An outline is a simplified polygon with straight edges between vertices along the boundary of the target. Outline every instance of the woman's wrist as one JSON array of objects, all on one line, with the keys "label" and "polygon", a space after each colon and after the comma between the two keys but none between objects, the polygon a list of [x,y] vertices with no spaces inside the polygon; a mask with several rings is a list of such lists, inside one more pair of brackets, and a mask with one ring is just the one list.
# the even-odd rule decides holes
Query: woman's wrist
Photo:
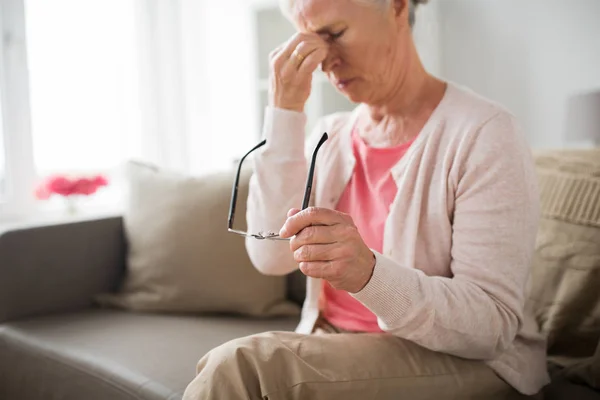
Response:
[{"label": "woman's wrist", "polygon": [[269,147],[275,149],[289,155],[291,151],[299,157],[304,158],[304,144],[307,119],[306,115],[300,112],[279,108],[270,105],[266,107],[263,130],[263,136],[267,141]]},{"label": "woman's wrist", "polygon": [[300,113],[304,112],[304,108],[305,104],[303,103],[292,103],[280,101],[271,101],[269,103],[271,107],[278,109],[291,111],[300,112]]}]

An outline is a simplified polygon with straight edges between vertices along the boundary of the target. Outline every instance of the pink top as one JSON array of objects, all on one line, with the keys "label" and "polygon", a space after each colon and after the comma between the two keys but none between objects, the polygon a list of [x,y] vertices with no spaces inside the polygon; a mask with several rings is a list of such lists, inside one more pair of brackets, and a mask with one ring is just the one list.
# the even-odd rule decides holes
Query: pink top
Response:
[{"label": "pink top", "polygon": [[[336,209],[351,216],[367,246],[378,252],[382,252],[383,244],[384,225],[388,216],[390,206],[396,196],[397,186],[391,174],[391,169],[403,156],[413,141],[395,147],[381,148],[370,147],[364,142],[355,129],[352,133],[352,147],[356,163],[353,174],[344,191],[337,205]],[[347,292],[333,288],[327,281],[323,280],[322,305],[323,316],[332,324],[342,329],[366,332],[383,332],[378,325],[377,318],[371,311]]]}]

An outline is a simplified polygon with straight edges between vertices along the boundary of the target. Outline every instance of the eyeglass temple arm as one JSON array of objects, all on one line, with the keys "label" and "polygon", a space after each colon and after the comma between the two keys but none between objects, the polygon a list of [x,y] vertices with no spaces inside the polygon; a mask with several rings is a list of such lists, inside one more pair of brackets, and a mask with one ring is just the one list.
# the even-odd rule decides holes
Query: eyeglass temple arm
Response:
[{"label": "eyeglass temple arm", "polygon": [[316,159],[318,151],[323,144],[328,138],[328,134],[325,132],[322,136],[313,153],[312,156],[309,172],[307,180],[303,202],[302,207],[302,211],[308,207],[312,190],[313,181]]},{"label": "eyeglass temple arm", "polygon": [[258,144],[245,154],[241,159],[238,165],[233,188],[232,189],[232,193],[228,219],[228,228],[231,229],[233,228],[233,222],[235,215],[235,205],[236,205],[238,189],[241,172],[242,165],[247,156],[257,149],[265,145],[266,143],[266,139]]},{"label": "eyeglass temple arm", "polygon": [[[235,215],[235,207],[237,200],[237,196],[242,164],[249,154],[266,144],[266,139],[258,144],[244,155],[239,162],[232,191],[228,220],[228,228],[233,229],[233,222]],[[303,200],[302,209],[306,209],[308,207],[312,190],[312,186],[313,182],[316,159],[319,149],[328,138],[328,134],[324,133],[321,138],[314,151],[313,152]]]}]

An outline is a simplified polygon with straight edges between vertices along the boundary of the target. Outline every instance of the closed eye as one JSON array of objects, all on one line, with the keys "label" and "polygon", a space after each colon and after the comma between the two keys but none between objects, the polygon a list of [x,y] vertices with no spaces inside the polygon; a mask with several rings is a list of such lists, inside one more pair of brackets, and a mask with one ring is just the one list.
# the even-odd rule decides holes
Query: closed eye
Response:
[{"label": "closed eye", "polygon": [[346,29],[343,29],[343,30],[337,33],[331,33],[330,36],[330,40],[336,40],[343,36],[343,35],[346,31]]}]

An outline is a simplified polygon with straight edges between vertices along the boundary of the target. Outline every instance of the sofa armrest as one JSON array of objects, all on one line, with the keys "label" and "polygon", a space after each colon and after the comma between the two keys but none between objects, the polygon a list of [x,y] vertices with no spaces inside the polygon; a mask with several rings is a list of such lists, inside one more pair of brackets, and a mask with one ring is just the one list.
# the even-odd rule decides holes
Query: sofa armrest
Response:
[{"label": "sofa armrest", "polygon": [[117,286],[124,270],[125,260],[125,243],[121,216],[50,225],[23,227],[0,231],[0,322],[36,315],[82,309],[90,306],[96,294],[114,290]]}]

